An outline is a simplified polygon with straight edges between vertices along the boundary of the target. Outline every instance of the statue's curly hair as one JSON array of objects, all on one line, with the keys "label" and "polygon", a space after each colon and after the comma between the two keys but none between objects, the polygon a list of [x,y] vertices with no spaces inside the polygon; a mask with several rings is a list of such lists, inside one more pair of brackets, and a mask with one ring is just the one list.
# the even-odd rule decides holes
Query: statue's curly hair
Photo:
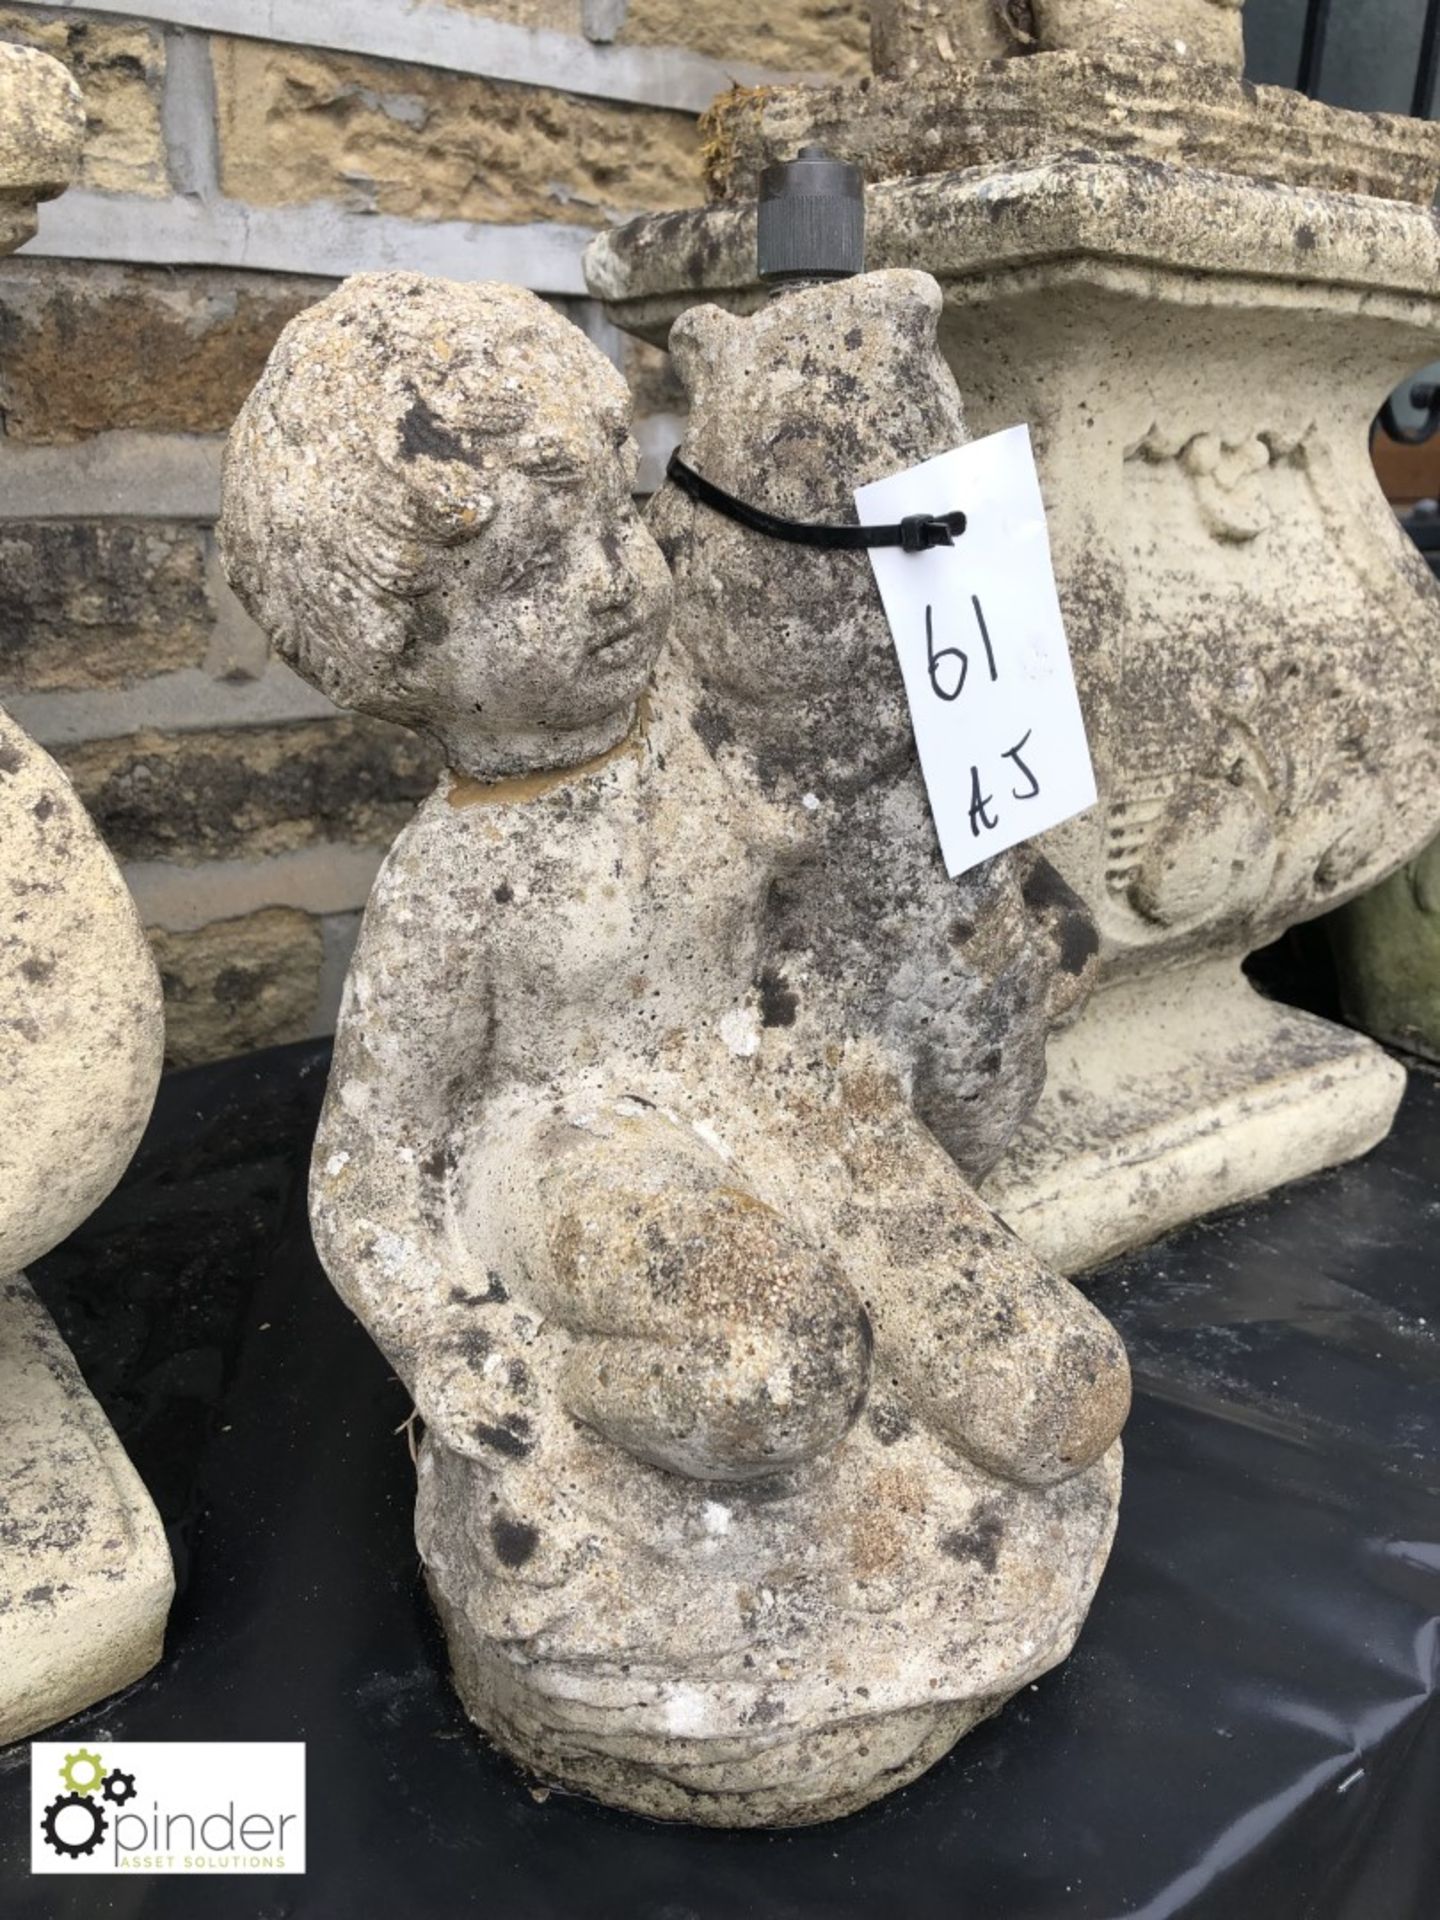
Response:
[{"label": "statue's curly hair", "polygon": [[583,381],[613,380],[618,405],[629,409],[624,382],[571,323],[526,290],[493,283],[456,283],[405,273],[358,275],[287,324],[232,429],[224,460],[220,538],[226,574],[237,595],[288,663],[337,702],[413,725],[423,721],[392,670],[414,632],[406,607],[427,589],[434,550],[478,537],[495,511],[487,479],[504,466],[544,461],[533,424],[536,394],[555,383],[557,356],[569,358]]}]

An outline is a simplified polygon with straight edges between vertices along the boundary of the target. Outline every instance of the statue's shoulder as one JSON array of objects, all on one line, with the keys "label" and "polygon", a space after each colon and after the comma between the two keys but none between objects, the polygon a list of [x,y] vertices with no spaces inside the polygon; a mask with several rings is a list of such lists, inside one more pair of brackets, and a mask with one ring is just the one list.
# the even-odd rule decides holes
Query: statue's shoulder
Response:
[{"label": "statue's shoulder", "polygon": [[437,886],[452,887],[469,874],[482,874],[500,851],[513,843],[517,824],[502,807],[474,810],[454,802],[458,776],[446,771],[391,844],[376,879],[376,891],[422,893]]},{"label": "statue's shoulder", "polygon": [[584,838],[572,807],[564,804],[559,778],[551,790],[549,775],[484,783],[447,771],[395,840],[377,872],[366,914],[367,932],[383,927],[413,946],[465,928],[478,948],[500,935],[494,909],[522,893],[530,899],[533,889],[521,883],[565,851],[570,861],[583,860],[576,843]]}]

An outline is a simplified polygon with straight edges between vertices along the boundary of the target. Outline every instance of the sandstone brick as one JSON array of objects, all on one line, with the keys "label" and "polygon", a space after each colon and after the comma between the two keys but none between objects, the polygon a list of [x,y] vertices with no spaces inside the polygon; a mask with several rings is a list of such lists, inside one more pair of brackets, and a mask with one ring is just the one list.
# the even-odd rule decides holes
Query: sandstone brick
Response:
[{"label": "sandstone brick", "polygon": [[273,908],[184,932],[153,928],[147,933],[160,971],[165,1003],[167,1065],[188,1066],[304,1037],[310,1030],[318,1002],[324,954],[320,923],[313,917],[292,908]]},{"label": "sandstone brick", "polygon": [[414,734],[383,723],[348,715],[333,719],[279,726],[164,734],[151,732],[63,748],[56,753],[117,857],[134,860],[259,856],[331,841],[388,846],[437,777],[438,756]]},{"label": "sandstone brick", "polygon": [[548,218],[598,226],[630,213],[689,205],[702,197],[695,120],[666,110],[599,102],[556,92],[364,58],[217,37],[212,43],[217,89],[223,187],[233,197],[263,206],[325,200],[414,218],[516,223]]},{"label": "sandstone brick", "polygon": [[31,443],[63,443],[112,429],[205,433],[227,431],[285,322],[332,289],[329,281],[254,273],[174,270],[34,260],[18,256],[0,274],[0,416],[8,438]]},{"label": "sandstone brick", "polygon": [[205,548],[203,530],[176,523],[78,522],[0,522],[0,686],[8,691],[120,687],[157,673],[203,663],[213,616],[205,585]]},{"label": "sandstone brick", "polygon": [[[334,290],[331,280],[250,272],[134,267],[20,257],[7,261],[0,282],[0,433],[20,444],[67,444],[111,429],[192,433],[226,433],[287,320]],[[630,340],[625,365],[641,410],[675,410],[679,392],[663,352]],[[578,324],[584,324],[586,302],[557,295],[552,304]]]},{"label": "sandstone brick", "polygon": [[0,6],[0,40],[39,47],[68,65],[85,95],[87,130],[77,184],[102,191],[162,195],[169,189],[160,111],[165,65],[163,34],[149,23],[85,17],[68,8],[40,12]]},{"label": "sandstone brick", "polygon": [[458,10],[513,24],[577,35],[581,34],[583,13],[582,0],[447,0]]},{"label": "sandstone brick", "polygon": [[623,372],[632,394],[637,418],[656,413],[684,414],[689,404],[668,352],[632,336],[626,336]]},{"label": "sandstone brick", "polygon": [[770,0],[762,7],[749,0],[707,0],[700,6],[693,0],[629,0],[626,22],[619,39],[622,43],[676,45],[720,59],[759,64],[787,70],[830,75],[844,79],[857,78],[870,72],[868,9],[839,0]]}]

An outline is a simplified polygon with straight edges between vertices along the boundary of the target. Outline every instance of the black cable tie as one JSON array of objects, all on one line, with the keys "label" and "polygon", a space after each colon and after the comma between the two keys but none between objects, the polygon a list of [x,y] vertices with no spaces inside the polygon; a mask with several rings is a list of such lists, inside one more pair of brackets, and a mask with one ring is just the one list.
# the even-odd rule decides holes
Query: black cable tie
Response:
[{"label": "black cable tie", "polygon": [[862,551],[882,547],[899,547],[908,553],[918,553],[942,546],[953,546],[956,537],[966,532],[967,516],[958,510],[940,515],[914,514],[892,525],[872,526],[801,522],[779,516],[738,499],[697,473],[681,459],[678,449],[671,455],[666,473],[688,496],[754,531],[789,542],[831,551]]}]

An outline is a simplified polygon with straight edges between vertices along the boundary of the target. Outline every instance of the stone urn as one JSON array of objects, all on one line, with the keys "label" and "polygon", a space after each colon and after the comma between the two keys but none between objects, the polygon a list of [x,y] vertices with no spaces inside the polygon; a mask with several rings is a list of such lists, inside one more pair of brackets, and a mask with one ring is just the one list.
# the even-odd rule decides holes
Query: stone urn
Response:
[{"label": "stone urn", "polygon": [[[0,712],[0,877],[7,905],[0,941],[0,1603],[0,1745],[38,1731],[137,1679],[158,1660],[174,1581],[164,1533],[150,1497],[51,1321],[19,1271],[70,1233],[112,1189],[131,1157],[150,1112],[163,1056],[163,1022],[159,976],[119,870],[60,768]],[[60,63],[31,49],[0,44],[0,254],[12,251],[35,232],[35,201],[61,192],[77,161],[84,124],[79,92]]]},{"label": "stone urn", "polygon": [[[588,280],[618,323],[657,343],[692,302],[756,309],[754,197],[761,167],[816,142],[866,172],[869,265],[924,267],[944,289],[941,344],[964,390],[972,435],[1029,422],[1041,470],[1060,591],[1102,797],[1097,808],[1046,837],[1043,850],[1087,904],[1102,934],[1102,986],[1083,1016],[1050,1042],[1048,1087],[1031,1121],[985,1185],[986,1197],[1050,1260],[1072,1273],[1193,1217],[1369,1150],[1390,1128],[1404,1073],[1369,1039],[1259,998],[1241,972],[1246,954],[1372,886],[1424,847],[1440,822],[1440,598],[1382,495],[1368,460],[1367,426],[1387,390],[1440,349],[1440,235],[1430,208],[1440,174],[1440,126],[1333,109],[1240,79],[1240,14],[1230,0],[1039,0],[1004,13],[1009,44],[982,65],[945,59],[856,86],[733,95],[712,110],[711,205],[620,227],[590,246]],[[973,25],[995,9],[956,1],[926,14]],[[897,9],[878,9],[877,46],[915,47],[882,31]]]}]

